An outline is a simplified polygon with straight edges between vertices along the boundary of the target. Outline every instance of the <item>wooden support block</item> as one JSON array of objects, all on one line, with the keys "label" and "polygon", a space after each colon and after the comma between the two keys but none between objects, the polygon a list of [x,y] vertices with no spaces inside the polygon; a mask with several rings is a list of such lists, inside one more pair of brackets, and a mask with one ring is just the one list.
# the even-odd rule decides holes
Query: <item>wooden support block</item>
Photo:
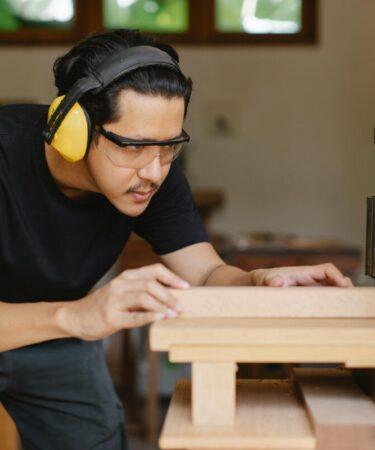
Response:
[{"label": "wooden support block", "polygon": [[278,345],[246,345],[240,346],[230,345],[226,346],[180,345],[171,347],[169,353],[169,361],[179,363],[197,361],[216,362],[235,361],[241,363],[329,363],[345,364],[347,366],[355,364],[354,367],[360,367],[365,364],[369,367],[375,367],[375,347],[357,346],[311,346],[297,345],[291,346],[286,345],[282,346]]},{"label": "wooden support block", "polygon": [[350,288],[346,289],[331,287],[294,287],[288,288],[252,287],[201,287],[184,290],[172,290],[173,295],[178,299],[183,309],[182,317],[220,317],[235,318],[239,317],[290,318],[298,317],[303,318],[375,318],[375,288]]},{"label": "wooden support block", "polygon": [[297,384],[306,404],[316,436],[316,450],[373,450],[375,446],[375,403],[362,392],[348,371],[332,369],[308,369],[298,368],[293,370]]},{"label": "wooden support block", "polygon": [[237,380],[237,410],[234,426],[201,426],[193,425],[191,418],[191,389],[190,382],[186,380],[181,380],[177,382],[174,394],[168,411],[159,442],[160,449],[192,449],[233,450],[237,449],[248,450],[315,450],[315,440],[308,417],[291,381],[287,380]]},{"label": "wooden support block", "polygon": [[222,362],[216,363],[198,362],[192,364],[192,421],[194,425],[224,425],[229,426],[233,425],[235,417],[236,397],[236,364],[233,362]]}]

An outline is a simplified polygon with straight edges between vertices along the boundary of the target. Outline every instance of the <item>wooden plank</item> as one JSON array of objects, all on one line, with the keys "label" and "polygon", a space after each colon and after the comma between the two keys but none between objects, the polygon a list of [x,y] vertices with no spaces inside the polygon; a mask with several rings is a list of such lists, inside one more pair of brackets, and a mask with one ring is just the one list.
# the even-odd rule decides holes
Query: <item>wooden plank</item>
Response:
[{"label": "wooden plank", "polygon": [[177,383],[159,442],[161,449],[211,449],[282,450],[315,449],[315,439],[306,412],[295,391],[293,384],[290,380],[241,380],[237,382],[237,411],[234,426],[196,426],[192,424],[191,415],[191,392],[190,381],[182,380]]},{"label": "wooden plank", "polygon": [[262,317],[276,318],[289,317],[311,318],[315,317],[326,318],[375,318],[375,289],[371,287],[352,288],[316,287],[299,287],[283,288],[257,287],[202,287],[185,290],[170,290],[179,301],[183,310],[181,317],[228,317],[232,318],[243,317],[249,317],[253,318]]},{"label": "wooden plank", "polygon": [[215,363],[200,362],[192,364],[192,420],[194,425],[233,425],[235,417],[236,397],[236,364],[233,362],[223,362]]},{"label": "wooden plank", "polygon": [[293,370],[297,384],[302,394],[315,431],[317,443],[316,450],[373,450],[375,446],[375,403],[367,396],[360,389],[349,372],[344,370],[328,369],[308,369],[298,368]]},{"label": "wooden plank", "polygon": [[345,364],[352,367],[357,367],[365,364],[369,367],[375,367],[375,347],[357,346],[313,346],[309,347],[301,345],[288,346],[272,345],[223,346],[183,345],[171,347],[169,353],[169,361],[178,363],[198,361],[215,362],[221,362],[230,361],[243,363],[330,363]]},{"label": "wooden plank", "polygon": [[0,402],[0,450],[19,450],[19,444],[18,435],[14,423],[9,416]]},{"label": "wooden plank", "polygon": [[218,318],[214,319],[204,318],[177,318],[154,323],[150,330],[150,342],[152,350],[167,351],[174,346],[206,345],[211,346],[236,345],[243,346],[256,345],[303,346],[307,347],[316,346],[362,346],[375,349],[375,319],[260,319],[252,319],[242,318],[232,319]]}]

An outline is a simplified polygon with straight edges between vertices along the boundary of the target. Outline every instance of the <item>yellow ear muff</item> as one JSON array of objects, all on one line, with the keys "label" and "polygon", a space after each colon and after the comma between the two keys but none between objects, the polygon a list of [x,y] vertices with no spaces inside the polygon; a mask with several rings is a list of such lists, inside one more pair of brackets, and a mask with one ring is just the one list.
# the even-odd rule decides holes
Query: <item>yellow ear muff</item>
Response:
[{"label": "yellow ear muff", "polygon": [[[56,132],[51,142],[51,146],[59,152],[63,158],[70,162],[75,162],[83,159],[88,147],[90,136],[90,125],[89,120],[85,111],[77,101],[66,115]],[[64,96],[58,96],[52,103],[49,108],[48,115],[48,120],[50,120],[51,116],[61,102]]]}]

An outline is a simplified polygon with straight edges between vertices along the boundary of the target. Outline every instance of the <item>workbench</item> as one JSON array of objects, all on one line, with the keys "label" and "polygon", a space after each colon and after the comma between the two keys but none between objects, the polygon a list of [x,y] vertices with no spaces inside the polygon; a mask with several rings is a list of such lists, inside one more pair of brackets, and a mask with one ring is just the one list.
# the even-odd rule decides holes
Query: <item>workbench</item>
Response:
[{"label": "workbench", "polygon": [[[192,380],[182,380],[177,383],[159,441],[161,449],[199,449],[298,450],[302,449],[329,450],[375,450],[375,288],[294,288],[214,287],[172,291],[183,306],[183,314],[178,318],[159,322],[152,325],[150,332],[150,346],[153,351],[167,351],[171,362],[188,362],[192,364]],[[236,380],[236,363],[288,363],[290,370],[290,378],[277,380]],[[329,363],[329,367],[293,367],[313,364]],[[357,377],[356,368],[364,369],[367,377]]]}]

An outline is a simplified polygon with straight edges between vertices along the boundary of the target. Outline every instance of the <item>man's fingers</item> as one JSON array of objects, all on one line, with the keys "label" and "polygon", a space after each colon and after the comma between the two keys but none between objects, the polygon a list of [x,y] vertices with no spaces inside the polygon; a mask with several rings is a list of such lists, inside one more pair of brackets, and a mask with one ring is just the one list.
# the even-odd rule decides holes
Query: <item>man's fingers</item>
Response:
[{"label": "man's fingers", "polygon": [[266,270],[266,271],[258,276],[256,285],[259,286],[278,287],[282,287],[286,284],[285,283],[284,277],[280,276],[282,275],[274,274],[273,273]]},{"label": "man's fingers", "polygon": [[165,317],[162,313],[148,312],[136,312],[127,315],[124,319],[123,328],[133,328],[143,326],[151,323],[157,321],[161,320]]},{"label": "man's fingers", "polygon": [[147,272],[151,277],[155,277],[155,279],[167,286],[174,288],[189,288],[190,284],[186,281],[182,279],[162,264],[158,264],[144,268],[145,272]]},{"label": "man's fingers", "polygon": [[119,304],[119,307],[127,310],[131,312],[134,311],[151,311],[158,312],[162,313],[165,317],[172,318],[178,316],[178,312],[164,304],[159,301],[155,298],[145,292],[136,292],[130,296],[130,298],[123,300],[123,305]]},{"label": "man's fingers", "polygon": [[280,276],[274,276],[267,279],[266,277],[265,281],[265,285],[271,287],[283,287],[284,285],[284,279]]},{"label": "man's fingers", "polygon": [[256,286],[284,287],[295,286],[325,286],[352,287],[353,285],[350,279],[344,276],[337,267],[330,263],[329,263],[312,266],[305,266],[287,267],[268,269],[259,269],[254,272],[253,279]]},{"label": "man's fingers", "polygon": [[341,287],[348,287],[348,281],[346,277],[341,273],[337,267],[330,263],[322,265],[322,266],[327,282],[331,285]]},{"label": "man's fingers", "polygon": [[154,280],[147,280],[145,283],[145,290],[150,294],[166,305],[169,309],[170,308],[176,309],[176,311],[181,311],[181,307],[177,301],[177,300],[172,294],[169,289],[164,286],[158,282]]},{"label": "man's fingers", "polygon": [[261,269],[259,269],[254,272],[256,272],[255,283],[256,286],[263,286],[267,285],[265,283],[266,274],[268,273],[267,270]]},{"label": "man's fingers", "polygon": [[160,312],[164,314],[167,314],[168,309],[166,305],[163,304],[153,297],[148,294],[144,292],[134,292],[119,300],[118,301],[118,308],[125,311],[126,310],[130,312],[139,311],[143,311]]},{"label": "man's fingers", "polygon": [[166,267],[162,264],[158,263],[153,265],[141,267],[140,269],[124,271],[120,276],[124,278],[129,280],[142,279],[152,279],[157,280],[167,286],[174,288],[186,288],[190,287],[189,283],[179,277]]},{"label": "man's fingers", "polygon": [[150,279],[145,280],[145,279],[125,280],[119,277],[115,280],[115,287],[117,295],[121,298],[123,296],[120,294],[126,294],[128,295],[133,292],[145,292],[149,294],[162,304],[163,304],[168,308],[172,308],[178,311],[182,310],[176,299],[170,291],[170,290],[161,284],[157,281]]}]

